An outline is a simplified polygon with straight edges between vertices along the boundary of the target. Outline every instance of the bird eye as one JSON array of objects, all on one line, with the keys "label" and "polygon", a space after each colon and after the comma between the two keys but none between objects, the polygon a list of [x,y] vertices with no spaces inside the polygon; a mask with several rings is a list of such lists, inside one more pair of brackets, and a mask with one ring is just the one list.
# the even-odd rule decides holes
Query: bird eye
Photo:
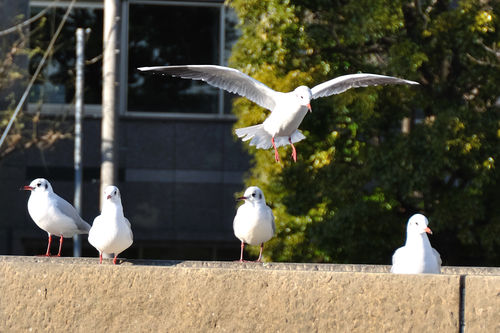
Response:
[{"label": "bird eye", "polygon": [[256,197],[256,193],[252,193],[252,197]]},{"label": "bird eye", "polygon": [[113,193],[113,195],[116,195],[116,189]]},{"label": "bird eye", "polygon": [[418,222],[414,223],[418,226],[419,225]]},{"label": "bird eye", "polygon": [[37,185],[35,186],[40,187],[41,185],[41,183],[37,183]]}]

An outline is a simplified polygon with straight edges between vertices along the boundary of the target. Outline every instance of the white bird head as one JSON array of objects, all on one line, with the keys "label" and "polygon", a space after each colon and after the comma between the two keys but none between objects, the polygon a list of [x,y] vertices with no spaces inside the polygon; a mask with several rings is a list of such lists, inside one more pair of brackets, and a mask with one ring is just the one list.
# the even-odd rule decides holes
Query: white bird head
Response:
[{"label": "white bird head", "polygon": [[243,196],[238,198],[238,200],[244,200],[253,203],[265,203],[265,199],[264,195],[262,191],[259,187],[253,186],[247,188]]},{"label": "white bird head", "polygon": [[105,196],[107,201],[116,202],[121,202],[121,197],[119,189],[115,186],[111,185],[105,188],[104,193]]},{"label": "white bird head", "polygon": [[43,178],[38,178],[34,180],[27,186],[25,186],[21,189],[25,190],[30,191],[33,193],[41,193],[45,192],[52,193],[53,191],[52,187],[48,180],[47,180]]},{"label": "white bird head", "polygon": [[415,214],[408,220],[407,229],[407,233],[410,234],[410,233],[417,234],[423,234],[427,233],[432,234],[431,230],[428,226],[428,220],[424,215],[420,214]]},{"label": "white bird head", "polygon": [[298,86],[293,92],[297,99],[299,104],[303,106],[306,106],[310,112],[312,112],[311,105],[310,107],[310,102],[312,98],[312,93],[310,89],[306,86]]}]

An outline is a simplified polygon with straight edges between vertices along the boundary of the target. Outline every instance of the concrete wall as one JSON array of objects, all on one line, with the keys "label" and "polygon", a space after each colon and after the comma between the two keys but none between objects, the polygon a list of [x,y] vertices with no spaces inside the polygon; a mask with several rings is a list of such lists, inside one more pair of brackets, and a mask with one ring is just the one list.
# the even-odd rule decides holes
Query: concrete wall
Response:
[{"label": "concrete wall", "polygon": [[232,332],[465,332],[500,332],[500,268],[445,268],[443,275],[388,275],[389,266],[265,263],[266,264],[225,262],[128,261],[116,266],[108,263],[99,266],[97,258],[82,258],[0,257],[0,315],[0,332],[30,331],[71,332],[207,332],[211,331]]}]

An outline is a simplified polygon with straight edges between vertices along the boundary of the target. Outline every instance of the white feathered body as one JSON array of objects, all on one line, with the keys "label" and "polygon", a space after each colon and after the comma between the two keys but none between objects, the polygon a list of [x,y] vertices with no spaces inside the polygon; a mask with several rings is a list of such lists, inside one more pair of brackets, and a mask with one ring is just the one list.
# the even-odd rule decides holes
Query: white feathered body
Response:
[{"label": "white feathered body", "polygon": [[266,242],[274,236],[274,217],[272,211],[265,203],[261,204],[253,204],[249,202],[246,202],[239,207],[233,222],[233,227],[235,235],[239,240],[247,244],[254,245],[259,245],[262,243]]},{"label": "white feathered body", "polygon": [[35,224],[43,230],[52,235],[62,236],[66,238],[72,237],[76,234],[88,234],[90,227],[78,214],[75,208],[65,200],[52,192],[44,191],[46,192],[32,192],[28,200],[28,211]]},{"label": "white feathered body", "polygon": [[133,244],[133,236],[130,223],[124,216],[121,203],[114,203],[110,201],[105,201],[101,214],[95,218],[89,233],[88,241],[92,245],[101,253],[113,253],[117,255],[125,250]]},{"label": "white feathered body", "polygon": [[440,274],[441,270],[441,259],[439,253],[432,247],[426,234],[418,234],[408,235],[405,246],[398,249],[395,252],[392,259],[393,264],[391,270],[392,273],[403,274],[419,274],[423,273],[434,274]]},{"label": "white feathered body", "polygon": [[307,107],[297,103],[292,93],[280,93],[276,99],[276,104],[271,113],[262,124],[236,129],[236,134],[240,137],[244,136],[243,141],[251,140],[249,144],[261,149],[267,149],[272,147],[271,139],[274,137],[276,147],[285,146],[289,144],[289,137],[293,143],[299,142],[306,137],[298,130],[298,128],[308,111]]}]

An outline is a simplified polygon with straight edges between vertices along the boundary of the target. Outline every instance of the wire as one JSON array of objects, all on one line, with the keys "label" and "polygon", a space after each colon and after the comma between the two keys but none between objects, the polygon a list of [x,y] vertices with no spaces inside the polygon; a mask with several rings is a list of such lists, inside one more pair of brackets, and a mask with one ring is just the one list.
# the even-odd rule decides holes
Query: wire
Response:
[{"label": "wire", "polygon": [[0,149],[6,137],[25,101],[28,95],[30,90],[41,71],[42,68],[60,33],[63,27],[76,0],[72,0],[62,19],[45,52],[37,68],[24,92],[11,118],[0,139]]},{"label": "wire", "polygon": [[40,18],[42,16],[60,0],[54,0],[53,3],[52,3],[37,14],[29,19],[10,28],[0,31],[0,37],[14,32],[34,22]]}]

